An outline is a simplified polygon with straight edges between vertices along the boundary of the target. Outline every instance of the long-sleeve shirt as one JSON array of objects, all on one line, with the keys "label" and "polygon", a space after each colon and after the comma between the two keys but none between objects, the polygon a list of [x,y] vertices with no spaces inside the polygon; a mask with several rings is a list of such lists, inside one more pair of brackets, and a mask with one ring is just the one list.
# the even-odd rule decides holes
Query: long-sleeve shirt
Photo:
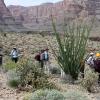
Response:
[{"label": "long-sleeve shirt", "polygon": [[12,50],[10,55],[12,56],[10,57],[17,58],[18,56],[18,51],[14,50]]},{"label": "long-sleeve shirt", "polygon": [[94,60],[92,56],[90,56],[87,61],[87,64],[92,65],[94,65]]}]

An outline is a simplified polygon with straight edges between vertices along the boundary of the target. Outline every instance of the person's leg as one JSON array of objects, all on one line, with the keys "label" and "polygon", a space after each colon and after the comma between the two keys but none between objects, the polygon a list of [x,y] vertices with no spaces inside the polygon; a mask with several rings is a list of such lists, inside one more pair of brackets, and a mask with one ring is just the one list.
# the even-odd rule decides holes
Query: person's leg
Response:
[{"label": "person's leg", "polygon": [[100,74],[99,72],[98,84],[100,84]]},{"label": "person's leg", "polygon": [[2,64],[2,56],[0,56],[0,67]]},{"label": "person's leg", "polygon": [[44,62],[43,61],[39,62],[41,63],[41,68],[42,70],[44,66]]},{"label": "person's leg", "polygon": [[47,71],[46,59],[45,61],[44,59],[44,71]]},{"label": "person's leg", "polygon": [[48,60],[47,59],[46,64],[48,74],[50,74],[50,65]]},{"label": "person's leg", "polygon": [[15,58],[15,63],[17,63],[18,62],[18,58]]}]

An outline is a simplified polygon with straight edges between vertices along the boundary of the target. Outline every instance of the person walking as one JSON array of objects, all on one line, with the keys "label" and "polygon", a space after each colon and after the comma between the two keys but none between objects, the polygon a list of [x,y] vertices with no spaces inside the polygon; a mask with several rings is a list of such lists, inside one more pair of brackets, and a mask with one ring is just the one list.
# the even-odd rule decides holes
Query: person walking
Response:
[{"label": "person walking", "polygon": [[16,47],[14,47],[10,54],[12,61],[15,61],[13,62],[17,63],[19,58],[18,51]]},{"label": "person walking", "polygon": [[49,55],[48,51],[49,49],[48,48],[44,50],[44,67],[45,73],[46,71],[49,75],[50,73],[50,66],[49,59]]},{"label": "person walking", "polygon": [[94,53],[90,53],[89,56],[89,57],[86,62],[89,66],[90,64],[90,67],[94,67],[94,62],[95,58],[94,57]]}]

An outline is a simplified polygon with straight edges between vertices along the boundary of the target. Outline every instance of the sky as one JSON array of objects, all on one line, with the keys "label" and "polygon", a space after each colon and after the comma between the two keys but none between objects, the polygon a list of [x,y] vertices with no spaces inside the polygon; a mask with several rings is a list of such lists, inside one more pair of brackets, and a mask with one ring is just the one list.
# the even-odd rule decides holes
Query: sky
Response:
[{"label": "sky", "polygon": [[59,1],[63,1],[61,0],[4,0],[4,1],[7,6],[10,5],[16,5],[29,6],[40,5],[42,3],[53,2],[54,3]]}]

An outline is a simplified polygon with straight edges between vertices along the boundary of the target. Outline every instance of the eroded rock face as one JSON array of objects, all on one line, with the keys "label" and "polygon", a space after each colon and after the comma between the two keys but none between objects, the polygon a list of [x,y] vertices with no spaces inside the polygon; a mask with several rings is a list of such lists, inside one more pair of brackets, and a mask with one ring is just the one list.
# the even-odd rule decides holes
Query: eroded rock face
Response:
[{"label": "eroded rock face", "polygon": [[[66,16],[68,20],[72,20],[81,16],[86,17],[89,15],[95,15],[99,20],[100,18],[100,0],[69,0],[64,0],[57,3],[45,3],[38,6],[25,7],[21,6],[12,6],[12,5],[7,8],[6,7],[4,3],[4,0],[0,0],[0,26],[4,24],[6,24],[7,27],[11,25],[13,25],[13,27],[16,23],[17,27],[20,27],[22,23],[25,27],[26,27],[30,29],[37,30],[51,30],[51,14],[55,18],[58,25],[59,26],[63,23],[62,21],[64,20],[64,16]],[[60,29],[59,27],[58,29]]]},{"label": "eroded rock face", "polygon": [[52,15],[57,18],[59,22],[64,16],[64,15],[66,12],[69,13],[73,14],[73,16],[71,15],[70,17],[76,16],[79,15],[79,14],[82,10],[83,9],[81,5],[78,4],[72,0],[65,0],[54,4],[52,3],[45,3],[41,5],[37,6],[28,7],[16,6],[10,6],[8,7],[12,14],[15,19],[15,20],[19,20],[23,22],[23,24],[29,24],[31,23],[33,27],[33,24],[44,24],[42,25],[47,24],[47,26],[49,22],[50,23],[51,18],[50,20],[51,15]]},{"label": "eroded rock face", "polygon": [[3,15],[1,16],[6,17],[11,16],[11,14],[8,9],[7,7],[6,9],[6,6],[4,2],[4,0],[0,0],[0,15]]},{"label": "eroded rock face", "polygon": [[6,6],[4,2],[4,0],[0,0],[0,31],[16,31],[20,28],[19,27],[21,28],[22,26],[21,22],[17,22],[19,21],[15,22],[15,20],[12,16],[12,15],[9,10]]},{"label": "eroded rock face", "polygon": [[88,13],[90,15],[95,15],[100,21],[100,0],[87,0],[87,4],[86,2]]}]

